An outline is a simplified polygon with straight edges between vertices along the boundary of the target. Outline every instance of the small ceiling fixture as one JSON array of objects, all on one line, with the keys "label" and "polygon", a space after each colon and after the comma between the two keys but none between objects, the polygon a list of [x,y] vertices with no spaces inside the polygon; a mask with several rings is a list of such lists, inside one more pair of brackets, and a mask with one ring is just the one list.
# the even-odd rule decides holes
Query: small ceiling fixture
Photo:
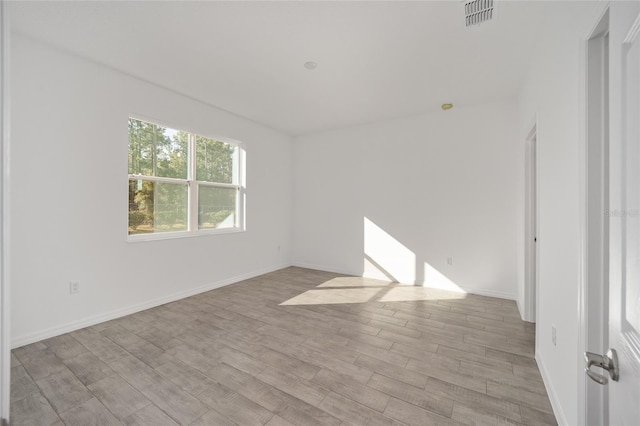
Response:
[{"label": "small ceiling fixture", "polygon": [[309,70],[314,70],[316,69],[318,65],[317,63],[312,61],[309,61],[304,63],[304,67]]},{"label": "small ceiling fixture", "polygon": [[441,109],[444,111],[446,111],[452,109],[454,105],[451,103],[444,103],[441,105]]}]

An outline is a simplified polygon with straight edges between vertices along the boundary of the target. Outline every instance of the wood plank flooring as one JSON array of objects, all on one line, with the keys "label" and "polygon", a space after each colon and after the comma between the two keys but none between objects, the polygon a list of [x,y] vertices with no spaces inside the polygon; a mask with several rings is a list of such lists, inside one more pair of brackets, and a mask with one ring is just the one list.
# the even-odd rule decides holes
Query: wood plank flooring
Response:
[{"label": "wood plank flooring", "polygon": [[533,325],[521,321],[514,302],[297,268],[289,268],[16,349],[12,352],[11,425],[149,425],[266,425],[270,426],[363,425],[556,425],[555,419],[535,361]]}]

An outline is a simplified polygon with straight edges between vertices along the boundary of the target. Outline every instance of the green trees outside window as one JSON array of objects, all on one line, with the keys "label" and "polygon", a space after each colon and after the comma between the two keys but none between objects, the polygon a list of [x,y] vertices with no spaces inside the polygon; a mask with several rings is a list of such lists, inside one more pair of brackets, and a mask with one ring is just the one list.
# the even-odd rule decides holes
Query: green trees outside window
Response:
[{"label": "green trees outside window", "polygon": [[201,229],[233,228],[238,226],[239,174],[239,147],[235,145],[137,119],[129,118],[129,159],[128,164],[129,184],[128,193],[129,210],[128,231],[129,235],[184,231],[195,231]]}]

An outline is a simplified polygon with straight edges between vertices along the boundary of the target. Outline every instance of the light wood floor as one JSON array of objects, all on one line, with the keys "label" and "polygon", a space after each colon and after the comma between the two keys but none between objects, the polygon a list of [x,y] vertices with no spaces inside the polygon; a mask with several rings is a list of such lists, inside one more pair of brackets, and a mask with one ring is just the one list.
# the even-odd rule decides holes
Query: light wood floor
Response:
[{"label": "light wood floor", "polygon": [[556,424],[534,357],[534,327],[521,321],[514,302],[414,287],[297,268],[289,268],[112,321],[15,349],[12,354],[11,425],[215,425],[458,425]]}]

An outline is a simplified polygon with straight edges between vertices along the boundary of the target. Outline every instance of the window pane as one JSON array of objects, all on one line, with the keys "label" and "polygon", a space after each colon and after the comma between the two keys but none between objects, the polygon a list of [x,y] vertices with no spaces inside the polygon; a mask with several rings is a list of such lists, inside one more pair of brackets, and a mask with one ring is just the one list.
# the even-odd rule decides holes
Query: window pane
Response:
[{"label": "window pane", "polygon": [[187,179],[188,133],[139,120],[130,118],[129,123],[129,174],[138,174],[143,175]]},{"label": "window pane", "polygon": [[237,165],[237,146],[199,136],[196,136],[196,180],[202,181],[222,183],[234,183],[234,176]]},{"label": "window pane", "polygon": [[141,180],[129,180],[129,235],[151,233],[182,231],[187,230],[187,220],[188,186],[184,184],[163,183]]},{"label": "window pane", "polygon": [[199,229],[216,228],[231,228],[236,226],[236,198],[239,190],[232,188],[222,188],[199,185],[199,194],[198,223]]}]

